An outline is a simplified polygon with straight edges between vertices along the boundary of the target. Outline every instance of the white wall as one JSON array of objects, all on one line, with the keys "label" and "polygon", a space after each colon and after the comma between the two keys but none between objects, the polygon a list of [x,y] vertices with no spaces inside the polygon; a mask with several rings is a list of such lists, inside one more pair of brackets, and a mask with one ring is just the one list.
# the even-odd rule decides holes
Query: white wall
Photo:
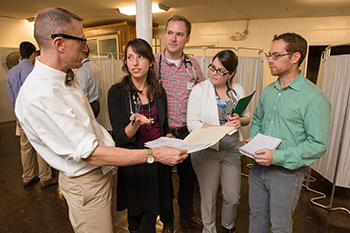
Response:
[{"label": "white wall", "polygon": [[9,53],[16,50],[18,51],[19,44],[23,41],[29,41],[35,45],[38,48],[35,40],[33,36],[33,24],[25,20],[20,20],[4,18],[0,17],[0,34],[2,35],[0,38],[0,122],[6,122],[15,120],[15,116],[14,114],[12,105],[9,99],[7,90],[6,81],[6,76],[8,72],[8,69],[6,65],[6,58]]},{"label": "white wall", "polygon": [[[348,43],[350,40],[350,16],[342,17],[319,17],[301,18],[279,19],[249,20],[249,33],[246,39],[242,41],[233,41],[229,38],[237,32],[241,33],[245,30],[247,21],[232,21],[205,23],[196,23],[192,24],[192,31],[189,46],[205,46],[212,45],[222,47],[256,47],[261,48],[268,52],[274,35],[286,32],[294,32],[300,34],[307,39],[310,45],[325,45],[343,43]],[[271,76],[265,60],[264,71],[264,86],[276,80],[276,78]],[[163,40],[164,26],[158,28],[159,38]],[[199,57],[203,52],[191,50],[189,52],[194,54]],[[247,55],[244,50],[238,55]],[[164,46],[163,41],[161,41],[161,45]],[[212,51],[213,54],[218,51]]]},{"label": "white wall", "polygon": [[[229,38],[236,32],[244,32],[247,21],[233,21],[202,23],[196,23],[192,25],[191,41],[187,46],[200,46],[211,45],[223,47],[257,47],[269,51],[271,41],[274,35],[286,32],[295,32],[300,34],[306,38],[310,45],[326,45],[331,44],[346,43],[350,41],[350,16],[342,17],[320,17],[281,19],[249,20],[249,33],[247,38],[242,41],[233,41]],[[0,17],[0,47],[9,48],[17,48],[21,41],[29,41],[37,45],[33,37],[33,24],[29,23],[25,20],[19,20],[3,18]],[[0,122],[4,122],[14,120],[14,116],[12,106],[8,98],[5,79],[7,72],[7,68],[3,72],[0,68]],[[264,87],[277,78],[271,76],[266,64],[264,66]],[[157,30],[163,47],[163,43],[164,25]],[[202,55],[202,52],[198,50],[194,51],[190,50],[195,55]],[[238,55],[247,55],[253,52],[243,51]],[[5,57],[0,58],[0,65],[3,66]],[[215,53],[218,51],[213,51],[210,53]]]}]

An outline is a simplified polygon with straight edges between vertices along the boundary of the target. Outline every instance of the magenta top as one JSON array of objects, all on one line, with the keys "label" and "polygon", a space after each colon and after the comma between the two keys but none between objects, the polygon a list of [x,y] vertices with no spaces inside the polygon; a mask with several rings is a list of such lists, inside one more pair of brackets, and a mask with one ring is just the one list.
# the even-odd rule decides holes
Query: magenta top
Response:
[{"label": "magenta top", "polygon": [[[150,104],[151,108],[151,118],[153,118],[154,122],[154,124],[150,125],[141,125],[139,129],[139,133],[142,139],[144,145],[147,141],[151,141],[161,137],[160,129],[159,125],[156,103],[154,99]],[[144,104],[146,105],[142,105],[138,113],[143,115],[147,117],[148,118],[149,117],[149,113],[148,104]]]}]

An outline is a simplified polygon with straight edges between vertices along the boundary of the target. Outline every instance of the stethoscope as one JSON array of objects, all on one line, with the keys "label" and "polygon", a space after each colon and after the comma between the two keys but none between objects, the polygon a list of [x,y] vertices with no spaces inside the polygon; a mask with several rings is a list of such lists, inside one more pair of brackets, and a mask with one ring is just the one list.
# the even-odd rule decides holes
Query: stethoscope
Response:
[{"label": "stethoscope", "polygon": [[[184,64],[187,72],[190,78],[190,82],[192,82],[196,83],[197,79],[195,70],[191,61],[187,55],[185,53],[184,58]],[[161,67],[162,55],[160,55],[159,64],[159,79],[161,82]],[[189,64],[191,68],[194,75],[193,78],[189,71],[187,64]]]},{"label": "stethoscope", "polygon": [[[128,96],[129,94],[129,99],[130,113],[131,115],[134,114],[138,113],[139,110],[142,109],[142,115],[144,115],[144,110],[142,106],[141,100],[137,94],[137,92],[135,91],[129,91]],[[151,107],[150,103],[151,103],[150,99],[148,97],[148,115],[149,113],[148,119],[150,119],[152,118],[151,111]],[[149,124],[146,124],[152,126],[157,117],[157,111],[156,114],[153,120],[151,120]],[[155,99],[154,102],[154,106],[157,108]],[[132,105],[134,106],[134,110],[132,109]]]},{"label": "stethoscope", "polygon": [[[215,88],[214,86],[216,100],[217,102],[217,106],[223,108],[224,113],[226,114],[226,112],[225,108],[227,107],[226,102],[222,99],[220,97]],[[226,89],[226,94],[229,98],[229,99],[233,100],[234,96],[234,93],[237,98],[237,94],[235,90],[229,86],[228,82],[226,82],[227,90]],[[230,94],[231,92],[231,96]]]}]

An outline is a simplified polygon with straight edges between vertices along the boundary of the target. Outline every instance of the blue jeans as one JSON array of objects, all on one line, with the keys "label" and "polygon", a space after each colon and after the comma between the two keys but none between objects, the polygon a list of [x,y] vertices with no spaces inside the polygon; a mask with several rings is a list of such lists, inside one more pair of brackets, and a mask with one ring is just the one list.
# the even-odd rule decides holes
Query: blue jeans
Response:
[{"label": "blue jeans", "polygon": [[[292,233],[293,223],[292,217],[299,198],[301,186],[306,174],[306,167],[303,167],[297,170],[289,170],[282,167],[273,165],[267,167],[257,164],[255,161],[249,173],[249,198],[250,214],[249,233],[266,233],[270,232],[275,233]],[[270,228],[270,222],[271,224],[271,231]]]}]

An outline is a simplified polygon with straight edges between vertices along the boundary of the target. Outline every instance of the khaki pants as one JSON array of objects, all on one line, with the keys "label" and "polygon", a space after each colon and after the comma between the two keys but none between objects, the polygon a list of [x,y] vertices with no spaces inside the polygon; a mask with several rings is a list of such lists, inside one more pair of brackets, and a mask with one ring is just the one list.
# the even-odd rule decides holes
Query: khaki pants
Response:
[{"label": "khaki pants", "polygon": [[35,157],[33,156],[37,156],[38,165],[39,177],[41,181],[47,181],[52,179],[52,175],[51,168],[46,162],[35,150],[30,143],[18,121],[16,121],[20,135],[21,157],[23,172],[22,179],[23,177],[23,182],[28,182],[32,180],[34,178],[35,174]]},{"label": "khaki pants", "polygon": [[192,164],[197,176],[200,188],[201,202],[201,215],[204,227],[203,228],[202,233],[217,233],[216,224],[216,203],[218,186],[221,185],[223,198],[222,205],[221,222],[222,226],[228,229],[232,229],[234,227],[240,195],[241,179],[241,174],[240,155],[238,149],[233,148],[226,151],[212,152],[205,150],[191,154]]},{"label": "khaki pants", "polygon": [[69,209],[69,216],[72,227],[76,233],[113,233],[113,226],[111,205],[112,193],[112,176],[111,171],[105,175],[102,175],[102,170],[98,168],[78,177],[68,177],[61,172],[59,175],[59,187],[67,202]]}]

